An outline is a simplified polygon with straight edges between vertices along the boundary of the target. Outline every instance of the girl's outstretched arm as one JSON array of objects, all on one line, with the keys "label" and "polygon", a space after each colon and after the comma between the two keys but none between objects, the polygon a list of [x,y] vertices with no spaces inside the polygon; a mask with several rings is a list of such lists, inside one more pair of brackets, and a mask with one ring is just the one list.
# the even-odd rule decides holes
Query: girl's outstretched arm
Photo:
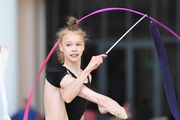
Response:
[{"label": "girl's outstretched arm", "polygon": [[118,118],[123,119],[127,119],[127,114],[124,108],[121,106],[115,101],[109,97],[106,96],[96,92],[92,90],[85,86],[83,86],[78,96],[79,96],[92,102],[97,104],[100,112],[103,114],[104,114],[108,112],[117,117]]}]

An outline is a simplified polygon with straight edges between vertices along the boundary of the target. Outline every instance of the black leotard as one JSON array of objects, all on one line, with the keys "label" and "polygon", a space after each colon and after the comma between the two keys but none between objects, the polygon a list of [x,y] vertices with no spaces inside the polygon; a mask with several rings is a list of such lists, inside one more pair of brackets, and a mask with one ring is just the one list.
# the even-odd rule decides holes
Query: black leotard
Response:
[{"label": "black leotard", "polygon": [[[70,74],[75,78],[77,77],[69,70],[65,67],[61,65],[53,65],[49,67],[47,67],[46,72],[46,78],[50,84],[56,87],[59,87],[60,89],[60,83],[62,79],[65,75],[69,73]],[[87,102],[88,102],[87,100],[78,96],[76,97],[75,97],[71,103],[65,103],[66,109],[68,116],[69,120],[80,120],[80,119],[82,116],[87,106]],[[88,83],[83,84],[86,85],[88,87],[90,87],[90,82],[88,77]]]}]

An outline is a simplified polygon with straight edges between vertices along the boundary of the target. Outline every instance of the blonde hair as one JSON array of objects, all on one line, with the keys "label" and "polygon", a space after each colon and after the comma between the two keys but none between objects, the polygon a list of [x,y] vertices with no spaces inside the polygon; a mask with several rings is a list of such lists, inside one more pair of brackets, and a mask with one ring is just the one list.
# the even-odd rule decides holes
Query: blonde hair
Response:
[{"label": "blonde hair", "polygon": [[[57,39],[58,40],[60,40],[59,44],[63,43],[62,42],[63,36],[69,33],[70,32],[76,32],[78,34],[83,36],[84,40],[84,42],[88,40],[86,32],[81,29],[78,25],[77,21],[78,21],[75,17],[71,16],[70,15],[67,19],[67,26],[66,26],[62,28],[56,33]],[[64,55],[62,51],[61,51],[59,47],[57,47],[56,52],[56,53],[58,57],[59,62],[62,64],[64,63]]]}]

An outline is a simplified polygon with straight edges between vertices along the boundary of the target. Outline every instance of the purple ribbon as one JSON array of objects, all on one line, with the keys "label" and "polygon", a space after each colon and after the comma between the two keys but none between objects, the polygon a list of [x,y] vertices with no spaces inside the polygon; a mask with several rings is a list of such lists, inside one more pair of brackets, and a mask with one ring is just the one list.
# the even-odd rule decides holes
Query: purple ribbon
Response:
[{"label": "purple ribbon", "polygon": [[[110,11],[127,11],[133,13],[138,14],[142,16],[147,15],[143,13],[138,11],[127,8],[122,8],[112,7],[110,8],[105,8],[97,10],[85,16],[78,20],[78,23],[87,18],[98,13],[100,13]],[[153,18],[149,16],[146,17],[148,18],[156,23],[165,29],[172,34],[179,40],[180,40],[180,36],[177,34],[172,30],[160,22]]]},{"label": "purple ribbon", "polygon": [[174,89],[171,75],[169,67],[167,58],[163,43],[162,44],[161,36],[157,27],[155,23],[151,21],[150,26],[150,28],[156,49],[156,50],[158,57],[161,70],[164,82],[164,86],[166,94],[166,95],[170,109],[172,114],[176,120],[180,120],[180,116],[178,106],[176,99],[175,93]]}]

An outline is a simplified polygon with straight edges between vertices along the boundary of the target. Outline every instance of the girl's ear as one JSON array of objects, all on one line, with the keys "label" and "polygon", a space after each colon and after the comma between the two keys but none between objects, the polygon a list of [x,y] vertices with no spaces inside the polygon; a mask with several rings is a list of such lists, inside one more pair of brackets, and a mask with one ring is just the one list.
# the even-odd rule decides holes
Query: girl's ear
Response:
[{"label": "girl's ear", "polygon": [[63,51],[62,44],[60,43],[58,47],[59,47],[60,51],[64,52]]},{"label": "girl's ear", "polygon": [[84,44],[83,51],[84,53],[85,47],[85,46]]},{"label": "girl's ear", "polygon": [[85,49],[85,43],[84,41],[83,48],[83,53]]}]

